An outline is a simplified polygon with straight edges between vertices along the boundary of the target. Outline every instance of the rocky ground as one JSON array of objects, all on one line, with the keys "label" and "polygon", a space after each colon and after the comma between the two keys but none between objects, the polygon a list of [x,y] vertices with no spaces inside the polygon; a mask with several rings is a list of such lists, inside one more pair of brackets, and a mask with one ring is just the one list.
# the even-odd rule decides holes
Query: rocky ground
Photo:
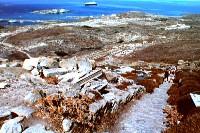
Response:
[{"label": "rocky ground", "polygon": [[[187,69],[186,73],[191,70],[199,71],[200,63],[200,29],[199,22],[200,20],[198,15],[191,15],[180,18],[174,18],[158,16],[136,12],[131,12],[123,14],[106,16],[96,19],[81,20],[80,22],[47,24],[18,27],[0,27],[0,96],[0,120],[1,132],[5,133],[16,132],[78,132],[81,130],[83,132],[126,132],[135,130],[145,132],[157,131],[144,122],[151,123],[157,122],[157,128],[166,132],[177,132],[182,131],[189,121],[198,114],[198,110],[194,110],[194,113],[189,112],[181,112],[183,105],[175,99],[171,92],[175,88],[178,80],[186,75],[178,73],[173,85],[168,92],[169,96],[168,103],[171,105],[166,105],[168,84],[163,83],[163,74],[166,69],[176,66],[179,71]],[[139,120],[138,116],[145,116],[150,115],[156,112],[156,120],[151,117],[144,117],[139,125],[135,125]],[[167,116],[165,124],[163,119],[164,115],[162,110],[166,104],[165,112]],[[195,82],[198,88],[199,77],[195,76]],[[189,93],[183,93],[177,92],[180,97],[184,96]],[[147,106],[146,110],[138,111],[145,105]],[[148,99],[154,99],[152,104]],[[149,129],[147,130],[138,127],[145,127]],[[119,125],[123,121],[125,125]]]}]

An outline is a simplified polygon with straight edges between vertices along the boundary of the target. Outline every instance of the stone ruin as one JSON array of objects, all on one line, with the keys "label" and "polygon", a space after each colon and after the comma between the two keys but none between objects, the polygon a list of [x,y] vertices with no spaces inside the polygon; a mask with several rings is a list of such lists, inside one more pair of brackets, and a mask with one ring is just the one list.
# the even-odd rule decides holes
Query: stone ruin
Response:
[{"label": "stone ruin", "polygon": [[[54,79],[57,81],[52,84],[62,86],[66,89],[57,90],[53,93],[50,94],[45,92],[47,90],[34,91],[30,92],[25,96],[24,101],[28,106],[24,106],[11,109],[7,109],[1,110],[0,115],[0,119],[5,119],[0,131],[3,133],[12,132],[21,132],[25,133],[32,132],[38,132],[38,131],[50,133],[53,132],[70,132],[75,130],[81,126],[85,126],[94,129],[95,123],[99,120],[104,116],[117,112],[121,106],[132,100],[135,97],[142,94],[145,90],[144,86],[136,85],[133,80],[126,79],[122,77],[119,73],[124,73],[129,72],[133,69],[126,67],[124,67],[117,69],[117,72],[107,69],[99,68],[95,66],[95,61],[92,61],[86,58],[82,59],[78,59],[75,57],[68,59],[62,59],[62,60],[55,58],[40,57],[38,58],[31,58],[25,60],[22,67],[30,72],[32,74],[22,75],[22,78],[34,78],[36,82],[53,83],[48,80]],[[50,126],[51,131],[46,129],[45,126],[39,123],[38,124],[30,125],[24,130],[23,121],[27,121],[35,117],[47,120]],[[116,87],[116,84],[120,84],[120,82],[128,82],[129,84],[126,89],[123,90]],[[12,117],[14,113],[16,117]]]}]

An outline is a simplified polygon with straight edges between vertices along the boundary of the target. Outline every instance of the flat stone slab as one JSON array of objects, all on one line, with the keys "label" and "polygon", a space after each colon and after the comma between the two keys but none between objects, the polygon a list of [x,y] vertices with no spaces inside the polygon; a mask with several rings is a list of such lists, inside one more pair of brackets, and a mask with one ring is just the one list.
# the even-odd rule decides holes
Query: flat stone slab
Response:
[{"label": "flat stone slab", "polygon": [[24,131],[21,133],[55,133],[52,131],[47,131],[45,128],[45,126],[40,124],[37,124],[28,128]]},{"label": "flat stone slab", "polygon": [[16,117],[16,118],[8,120],[3,124],[1,128],[0,133],[21,133],[22,131],[22,127],[20,123],[24,118],[25,117]]},{"label": "flat stone slab", "polygon": [[196,107],[200,107],[200,92],[196,93],[190,93],[190,95]]},{"label": "flat stone slab", "polygon": [[7,107],[0,107],[0,118],[7,117],[11,115],[11,112],[9,111],[9,107],[5,106]]},{"label": "flat stone slab", "polygon": [[28,118],[29,117],[30,117],[35,110],[29,107],[21,106],[14,108],[9,111],[16,113],[18,116],[24,116]]},{"label": "flat stone slab", "polygon": [[24,62],[22,67],[27,70],[32,70],[33,68],[37,68],[37,66],[39,62],[39,58],[32,58],[30,59],[26,59]]},{"label": "flat stone slab", "polygon": [[45,77],[49,77],[59,75],[63,75],[67,73],[69,71],[67,69],[61,68],[52,68],[50,69],[43,69],[43,73]]}]

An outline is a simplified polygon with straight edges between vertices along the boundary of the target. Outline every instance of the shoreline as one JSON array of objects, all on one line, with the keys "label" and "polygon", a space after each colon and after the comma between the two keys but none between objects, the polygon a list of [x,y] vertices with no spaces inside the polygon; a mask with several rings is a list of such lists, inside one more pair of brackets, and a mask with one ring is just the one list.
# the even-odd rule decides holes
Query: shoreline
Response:
[{"label": "shoreline", "polygon": [[[189,16],[196,15],[200,15],[200,13],[196,14],[191,13],[183,15],[177,16],[171,16],[155,14],[142,11],[134,11],[134,10],[132,11],[124,12],[120,13],[116,13],[107,15],[101,14],[103,15],[91,16],[65,16],[69,19],[65,20],[45,20],[37,19],[39,20],[22,19],[4,19],[0,18],[0,26],[7,27],[13,26],[16,27],[30,26],[35,25],[51,24],[54,23],[68,23],[81,22],[87,20],[101,19],[105,17],[120,16],[126,15],[131,13],[144,14],[146,16],[154,17],[167,18],[176,18],[176,19]],[[6,23],[8,24],[5,24]]]}]

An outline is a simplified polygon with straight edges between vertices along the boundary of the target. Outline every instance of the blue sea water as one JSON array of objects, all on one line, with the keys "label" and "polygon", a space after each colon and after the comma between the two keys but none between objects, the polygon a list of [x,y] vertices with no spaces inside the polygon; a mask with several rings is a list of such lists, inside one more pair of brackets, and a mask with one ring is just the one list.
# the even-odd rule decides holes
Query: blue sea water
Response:
[{"label": "blue sea water", "polygon": [[[13,1],[7,2],[10,0],[0,0],[0,25],[5,25],[14,24],[16,23],[9,23],[8,20],[20,20],[21,24],[32,24],[36,22],[43,21],[72,21],[76,20],[81,17],[85,17],[107,15],[121,13],[129,11],[140,11],[144,12],[158,15],[173,16],[180,16],[186,14],[196,14],[200,13],[200,1],[196,0],[192,2],[187,0],[182,2],[162,2],[147,0],[149,1],[125,0],[95,0],[99,4],[96,6],[84,6],[84,2],[88,2],[84,0],[66,0],[60,1],[56,3],[48,2],[41,3],[33,2],[23,2]],[[36,14],[30,13],[33,11],[38,10],[51,9],[56,8],[63,8],[71,11],[65,14],[47,14],[49,15]]]}]

